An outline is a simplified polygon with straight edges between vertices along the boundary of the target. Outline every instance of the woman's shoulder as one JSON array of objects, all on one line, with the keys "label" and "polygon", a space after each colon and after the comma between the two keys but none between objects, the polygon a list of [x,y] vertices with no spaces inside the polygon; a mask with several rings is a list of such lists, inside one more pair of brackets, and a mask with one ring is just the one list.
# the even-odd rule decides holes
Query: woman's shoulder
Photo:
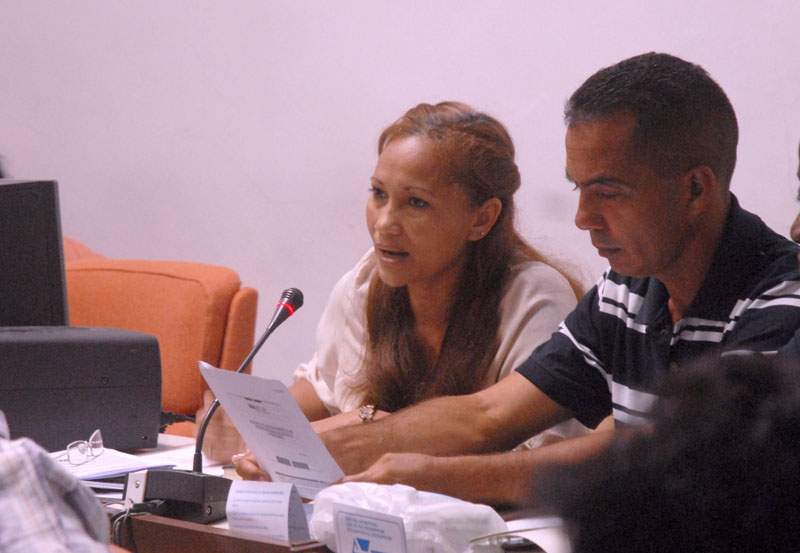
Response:
[{"label": "woman's shoulder", "polygon": [[353,281],[356,286],[360,286],[366,284],[368,285],[372,278],[375,272],[377,264],[374,248],[369,248],[362,256],[351,271]]},{"label": "woman's shoulder", "polygon": [[516,292],[528,295],[533,293],[538,295],[542,294],[559,296],[564,295],[575,301],[575,294],[568,280],[558,269],[543,261],[528,260],[518,263],[512,267],[506,294]]},{"label": "woman's shoulder", "polygon": [[357,262],[354,267],[342,276],[337,286],[342,285],[346,286],[349,290],[366,290],[376,270],[376,261],[374,249],[370,248],[367,252],[362,255]]},{"label": "woman's shoulder", "polygon": [[331,294],[331,301],[345,301],[349,304],[363,304],[365,298],[368,292],[369,286],[376,269],[376,261],[373,247],[362,255],[354,267],[344,274],[335,285]]}]

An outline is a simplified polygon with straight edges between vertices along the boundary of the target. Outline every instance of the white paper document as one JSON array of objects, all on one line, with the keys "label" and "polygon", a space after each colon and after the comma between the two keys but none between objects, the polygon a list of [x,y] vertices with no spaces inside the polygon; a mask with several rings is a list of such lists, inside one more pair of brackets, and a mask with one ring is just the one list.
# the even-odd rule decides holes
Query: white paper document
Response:
[{"label": "white paper document", "polygon": [[319,490],[341,479],[344,475],[313,429],[286,386],[278,380],[265,379],[246,374],[219,369],[200,361],[201,373],[263,469],[269,473],[273,481],[294,484],[302,497],[312,499]]}]

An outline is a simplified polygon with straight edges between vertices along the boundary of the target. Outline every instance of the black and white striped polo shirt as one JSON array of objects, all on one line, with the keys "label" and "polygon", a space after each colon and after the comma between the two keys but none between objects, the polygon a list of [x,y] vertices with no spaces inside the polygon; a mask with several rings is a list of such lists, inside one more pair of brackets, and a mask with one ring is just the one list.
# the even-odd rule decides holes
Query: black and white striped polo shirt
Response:
[{"label": "black and white striped polo shirt", "polygon": [[550,340],[537,348],[517,370],[556,402],[570,409],[582,423],[593,428],[611,412],[618,424],[643,424],[656,398],[655,392],[665,375],[698,357],[736,350],[774,352],[789,341],[800,324],[800,278],[797,255],[800,247],[769,229],[760,218],[742,209],[733,195],[726,228],[703,285],[682,319],[673,325],[668,308],[666,288],[655,278],[635,278],[622,276],[609,269],[561,324]]}]

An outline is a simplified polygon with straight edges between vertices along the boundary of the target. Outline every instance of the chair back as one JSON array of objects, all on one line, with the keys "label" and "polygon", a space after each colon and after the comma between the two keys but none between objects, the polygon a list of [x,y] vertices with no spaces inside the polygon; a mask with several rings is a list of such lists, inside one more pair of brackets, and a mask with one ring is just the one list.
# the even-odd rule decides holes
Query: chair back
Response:
[{"label": "chair back", "polygon": [[70,321],[73,326],[97,326],[128,329],[155,335],[159,342],[162,366],[162,406],[164,410],[191,415],[203,405],[202,394],[207,387],[198,369],[198,361],[202,360],[221,368],[231,370],[237,369],[253,346],[257,306],[257,290],[242,286],[237,273],[229,268],[192,262],[145,260],[110,259],[97,255],[74,259],[66,255],[66,273]]}]

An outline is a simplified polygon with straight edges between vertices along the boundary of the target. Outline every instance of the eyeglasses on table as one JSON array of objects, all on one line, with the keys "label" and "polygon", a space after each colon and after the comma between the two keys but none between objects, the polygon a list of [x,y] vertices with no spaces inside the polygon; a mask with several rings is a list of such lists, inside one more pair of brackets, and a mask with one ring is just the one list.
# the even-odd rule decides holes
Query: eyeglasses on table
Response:
[{"label": "eyeglasses on table", "polygon": [[59,460],[68,462],[69,464],[77,466],[85,463],[101,455],[104,451],[104,447],[102,435],[100,429],[96,429],[92,434],[88,440],[82,440],[74,441],[68,445],[64,453],[58,457]]}]

